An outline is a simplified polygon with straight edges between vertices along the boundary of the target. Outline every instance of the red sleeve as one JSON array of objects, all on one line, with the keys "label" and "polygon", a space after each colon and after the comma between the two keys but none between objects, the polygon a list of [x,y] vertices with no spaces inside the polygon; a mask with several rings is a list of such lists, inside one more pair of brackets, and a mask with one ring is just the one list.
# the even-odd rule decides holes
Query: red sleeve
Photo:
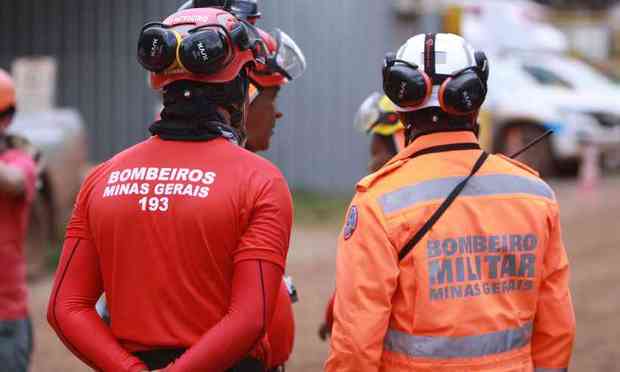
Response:
[{"label": "red sleeve", "polygon": [[284,270],[289,243],[292,221],[292,204],[290,192],[285,180],[281,177],[276,177],[267,181],[259,188],[254,201],[249,207],[251,214],[247,229],[243,234],[237,247],[233,253],[234,264],[246,260],[260,260],[270,262]]},{"label": "red sleeve", "polygon": [[61,258],[56,274],[53,288],[48,306],[48,321],[64,344],[79,358],[91,367],[103,371],[140,371],[147,370],[146,366],[138,359],[122,348],[109,329],[97,314],[95,308],[95,304],[103,290],[96,249],[89,240],[70,238],[65,241]]},{"label": "red sleeve", "polygon": [[276,308],[274,312],[273,319],[268,330],[268,338],[271,349],[271,362],[269,367],[273,368],[283,364],[288,361],[293,349],[295,333],[295,324],[293,314],[292,304],[287,286],[283,280],[282,280],[278,296]]},{"label": "red sleeve", "polygon": [[36,169],[36,165],[33,159],[27,154],[20,151],[15,150],[15,154],[19,154],[10,160],[7,164],[12,167],[19,170],[23,174],[24,180],[24,194],[28,203],[33,201],[35,196],[36,188],[37,173]]},{"label": "red sleeve", "polygon": [[279,266],[268,262],[246,260],[235,265],[233,277],[231,302],[226,316],[203,336],[200,340],[172,365],[165,370],[168,372],[220,372],[226,370],[245,357],[264,335],[273,315],[282,278],[283,271]]}]

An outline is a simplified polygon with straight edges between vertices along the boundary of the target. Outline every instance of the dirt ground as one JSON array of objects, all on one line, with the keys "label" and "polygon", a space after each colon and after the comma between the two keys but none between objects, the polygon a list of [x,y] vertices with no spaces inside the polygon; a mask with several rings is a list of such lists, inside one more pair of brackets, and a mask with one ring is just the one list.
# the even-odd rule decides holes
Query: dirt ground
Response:
[{"label": "dirt ground", "polygon": [[[561,204],[565,242],[572,265],[572,287],[577,319],[578,334],[575,346],[571,371],[584,372],[607,372],[620,370],[620,297],[620,273],[618,269],[620,260],[620,178],[606,179],[598,191],[585,192],[577,187],[574,182],[561,181],[553,184]],[[289,261],[289,272],[295,279],[300,295],[300,302],[295,305],[297,328],[295,353],[287,370],[294,372],[319,372],[327,355],[328,345],[317,338],[317,329],[323,315],[324,306],[334,285],[335,242],[340,226],[334,225],[325,227],[311,226],[296,226]],[[32,284],[32,312],[35,323],[36,337],[36,348],[32,372],[70,372],[87,370],[54,337],[44,319],[45,306],[51,287],[51,279],[47,278]]]}]

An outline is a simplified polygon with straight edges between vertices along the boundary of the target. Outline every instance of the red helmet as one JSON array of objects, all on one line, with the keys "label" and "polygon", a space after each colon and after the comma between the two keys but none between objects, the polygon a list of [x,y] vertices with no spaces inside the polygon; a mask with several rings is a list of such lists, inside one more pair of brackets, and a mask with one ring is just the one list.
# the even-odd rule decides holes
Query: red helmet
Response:
[{"label": "red helmet", "polygon": [[[259,63],[249,74],[251,81],[258,86],[263,88],[270,87],[280,87],[287,83],[285,76],[272,70],[266,63],[264,64]],[[277,43],[274,37],[267,32],[257,27],[254,29],[256,29],[269,57],[277,53]]]},{"label": "red helmet", "polygon": [[271,87],[279,87],[292,80],[299,78],[305,70],[306,66],[306,62],[305,57],[293,39],[281,30],[277,29],[272,33],[268,33],[258,27],[254,27],[263,45],[264,58],[263,63],[258,63],[250,73],[250,78],[253,83],[262,88]]},{"label": "red helmet", "polygon": [[175,81],[188,80],[209,83],[225,83],[234,80],[247,65],[255,62],[248,34],[247,26],[231,14],[221,9],[213,8],[195,8],[180,11],[170,16],[162,23],[151,23],[143,27],[138,45],[138,60],[150,73],[150,81],[151,87],[158,90]]},{"label": "red helmet", "polygon": [[12,79],[10,75],[4,70],[0,68],[0,115],[4,113],[14,109],[16,105],[16,97],[14,84]]}]

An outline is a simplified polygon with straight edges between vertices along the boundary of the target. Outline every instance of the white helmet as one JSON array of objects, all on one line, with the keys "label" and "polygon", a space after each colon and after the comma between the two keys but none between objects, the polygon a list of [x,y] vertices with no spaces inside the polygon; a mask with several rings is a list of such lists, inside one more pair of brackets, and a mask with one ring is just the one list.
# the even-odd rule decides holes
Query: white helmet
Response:
[{"label": "white helmet", "polygon": [[384,90],[396,107],[397,111],[408,112],[430,107],[440,107],[443,111],[456,115],[466,115],[477,111],[482,104],[486,95],[488,74],[488,62],[484,53],[478,52],[461,37],[453,34],[439,33],[441,34],[420,34],[409,39],[398,51],[396,55],[391,54],[386,57],[383,74],[384,80]]}]

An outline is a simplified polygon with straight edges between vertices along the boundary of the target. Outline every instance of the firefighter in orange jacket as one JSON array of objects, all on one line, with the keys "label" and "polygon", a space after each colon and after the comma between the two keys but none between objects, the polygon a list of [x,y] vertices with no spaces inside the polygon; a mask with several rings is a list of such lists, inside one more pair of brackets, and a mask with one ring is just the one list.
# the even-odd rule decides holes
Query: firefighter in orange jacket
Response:
[{"label": "firefighter in orange jacket", "polygon": [[484,53],[475,51],[459,36],[448,34],[414,36],[394,55],[387,55],[383,75],[385,92],[396,105],[406,129],[407,147],[379,171],[363,179],[351,204],[338,247],[336,296],[331,351],[325,367],[328,372],[415,371],[556,372],[567,371],[574,341],[575,323],[569,287],[569,273],[567,255],[562,242],[558,206],[552,190],[527,166],[502,156],[488,155],[480,150],[475,133],[477,113],[487,94],[488,64]]}]

